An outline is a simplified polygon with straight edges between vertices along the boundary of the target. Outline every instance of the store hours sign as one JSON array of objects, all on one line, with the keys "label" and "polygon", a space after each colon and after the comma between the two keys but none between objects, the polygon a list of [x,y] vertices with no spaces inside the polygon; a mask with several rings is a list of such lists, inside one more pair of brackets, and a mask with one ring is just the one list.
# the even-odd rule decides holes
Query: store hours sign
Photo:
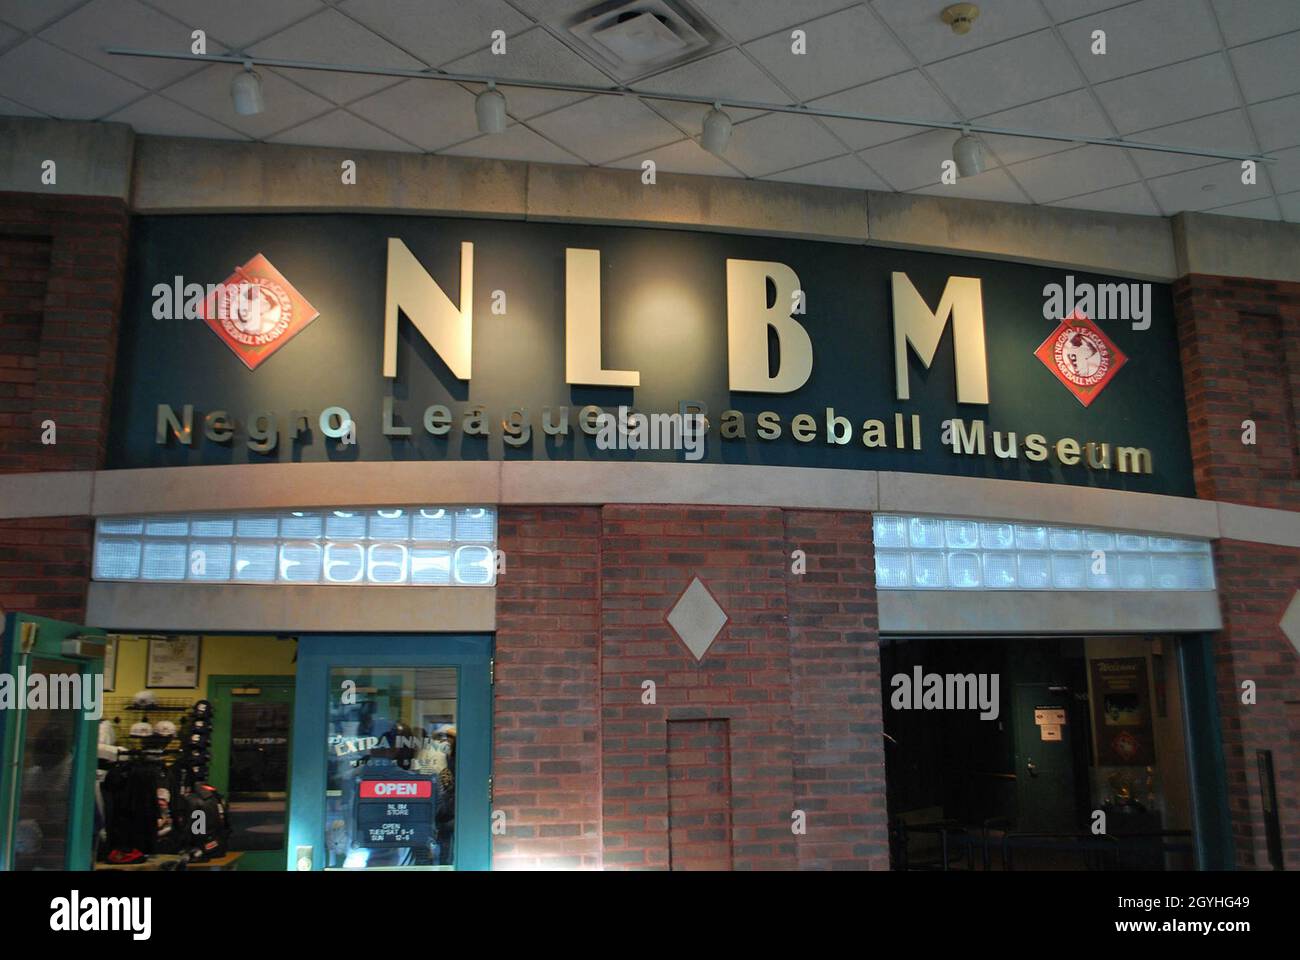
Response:
[{"label": "store hours sign", "polygon": [[[1060,289],[1064,272],[1041,267],[841,244],[649,229],[358,215],[138,217],[124,313],[112,467],[282,461],[465,459],[682,460],[912,471],[1059,482],[1187,495],[1193,492],[1180,370],[1168,287],[1145,284],[1140,324],[1104,307],[1127,282],[1071,273],[1069,286],[1099,291],[1095,304],[1054,317],[1045,306],[1045,290]],[[656,423],[703,417],[699,451],[657,442]]]}]

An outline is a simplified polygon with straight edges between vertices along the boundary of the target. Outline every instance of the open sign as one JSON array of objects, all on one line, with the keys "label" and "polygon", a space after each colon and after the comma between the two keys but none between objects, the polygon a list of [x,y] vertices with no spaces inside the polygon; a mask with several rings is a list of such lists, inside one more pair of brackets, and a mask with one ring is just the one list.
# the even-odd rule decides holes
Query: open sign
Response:
[{"label": "open sign", "polygon": [[365,799],[411,798],[416,799],[427,799],[432,797],[432,782],[425,780],[363,780],[360,784],[360,798]]}]

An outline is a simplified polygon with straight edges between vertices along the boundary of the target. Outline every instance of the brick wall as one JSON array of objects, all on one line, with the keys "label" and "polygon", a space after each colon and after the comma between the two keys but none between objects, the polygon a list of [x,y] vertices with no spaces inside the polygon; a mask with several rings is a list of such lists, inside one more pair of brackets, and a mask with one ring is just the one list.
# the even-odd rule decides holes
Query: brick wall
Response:
[{"label": "brick wall", "polygon": [[[0,473],[97,469],[102,465],[107,441],[119,315],[127,254],[128,219],[124,203],[113,199],[0,193]],[[90,569],[90,521],[84,518],[56,518],[26,521],[0,521],[0,608],[77,621],[82,618]],[[57,431],[54,445],[42,443],[42,422],[52,420]]]},{"label": "brick wall", "polygon": [[[494,839],[494,863],[499,869],[518,866],[656,869],[732,866],[737,869],[887,868],[887,849],[877,624],[869,514],[751,508],[609,506],[602,509],[503,508],[499,528],[508,568],[498,587],[495,808],[507,814],[507,833]],[[729,618],[703,657],[697,660],[665,618],[697,576]],[[803,550],[807,571],[793,572],[791,553]],[[796,836],[791,817],[800,810],[806,829]]]},{"label": "brick wall", "polygon": [[[1300,511],[1300,284],[1195,275],[1179,279],[1174,288],[1198,497],[1272,508]],[[1300,550],[1224,540],[1216,545],[1216,562],[1225,628],[1215,638],[1217,677],[1236,857],[1240,867],[1268,869],[1256,754],[1261,748],[1272,751],[1287,868],[1300,868],[1300,812],[1298,808],[1300,756],[1300,659],[1278,625],[1300,584]],[[1242,683],[1250,679],[1257,687],[1256,704],[1242,704]],[[1256,422],[1256,443],[1243,444],[1243,420]]]}]

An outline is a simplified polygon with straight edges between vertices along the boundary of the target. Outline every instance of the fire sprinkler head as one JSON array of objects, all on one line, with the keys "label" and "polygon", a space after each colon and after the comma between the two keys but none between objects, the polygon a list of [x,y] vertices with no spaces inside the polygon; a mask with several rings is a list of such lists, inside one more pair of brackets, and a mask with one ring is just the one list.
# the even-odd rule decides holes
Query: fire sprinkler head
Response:
[{"label": "fire sprinkler head", "polygon": [[950,26],[956,34],[965,34],[969,32],[974,20],[979,16],[979,9],[977,5],[972,3],[958,3],[946,7],[941,14],[943,21]]}]

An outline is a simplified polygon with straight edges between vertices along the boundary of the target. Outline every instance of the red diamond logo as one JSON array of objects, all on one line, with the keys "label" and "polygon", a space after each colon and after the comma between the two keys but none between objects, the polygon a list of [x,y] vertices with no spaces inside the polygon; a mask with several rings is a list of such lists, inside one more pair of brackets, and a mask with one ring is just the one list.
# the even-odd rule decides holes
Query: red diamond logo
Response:
[{"label": "red diamond logo", "polygon": [[1078,400],[1087,408],[1128,359],[1094,322],[1077,310],[1062,321],[1034,353],[1043,363]]},{"label": "red diamond logo", "polygon": [[251,371],[255,369],[315,319],[320,314],[262,254],[258,254],[233,272],[205,301],[202,316],[209,326]]}]

